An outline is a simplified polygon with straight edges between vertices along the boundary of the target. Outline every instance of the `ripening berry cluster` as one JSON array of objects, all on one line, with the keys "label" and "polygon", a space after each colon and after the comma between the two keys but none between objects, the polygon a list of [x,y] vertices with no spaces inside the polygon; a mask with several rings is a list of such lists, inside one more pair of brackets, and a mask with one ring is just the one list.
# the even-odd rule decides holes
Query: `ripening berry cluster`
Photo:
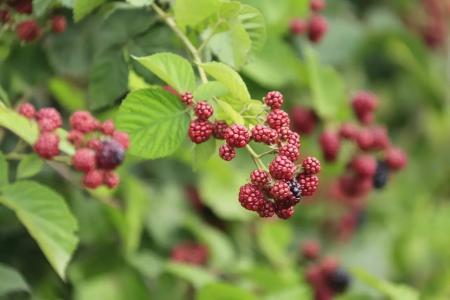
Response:
[{"label": "ripening berry cluster", "polygon": [[171,260],[177,262],[195,265],[205,265],[208,261],[208,248],[204,245],[191,242],[184,242],[177,245],[172,249],[171,254]]},{"label": "ripening berry cluster", "polygon": [[268,109],[268,113],[264,124],[259,124],[249,129],[242,125],[236,124],[229,125],[222,120],[210,121],[214,112],[213,107],[204,101],[198,102],[194,101],[192,94],[186,92],[180,96],[181,101],[187,105],[192,106],[196,117],[189,125],[189,136],[192,141],[197,144],[205,142],[212,137],[226,141],[219,149],[219,156],[226,161],[234,159],[236,155],[236,148],[245,148],[251,141],[269,146],[275,156],[269,165],[268,171],[260,167],[250,174],[250,183],[243,185],[239,192],[239,201],[244,208],[256,212],[262,217],[271,217],[275,214],[282,219],[289,219],[293,214],[295,205],[299,203],[302,196],[312,196],[317,189],[319,181],[317,175],[320,170],[320,162],[314,157],[305,158],[300,166],[296,164],[300,154],[300,135],[290,130],[290,120],[288,114],[281,108],[284,101],[283,95],[277,91],[270,91],[263,99]]},{"label": "ripening berry cluster", "polygon": [[339,263],[336,259],[329,257],[320,258],[321,253],[320,245],[315,241],[310,240],[304,243],[301,249],[301,253],[304,261],[308,264],[306,269],[305,278],[314,290],[314,299],[319,300],[332,300],[334,297],[347,291],[351,283],[351,278],[349,274],[340,267]]},{"label": "ripening berry cluster", "polygon": [[[67,134],[67,140],[75,147],[76,151],[71,160],[72,165],[76,170],[84,173],[83,180],[84,186],[88,188],[96,188],[101,185],[105,185],[110,188],[116,187],[120,181],[118,174],[114,171],[122,162],[124,158],[126,149],[129,147],[129,139],[127,134],[116,130],[114,124],[110,119],[102,123],[86,111],[76,111],[70,118],[71,131]],[[41,158],[51,160],[60,153],[60,138],[56,131],[62,126],[62,118],[59,112],[53,108],[42,108],[37,111],[31,103],[24,103],[19,106],[19,113],[31,120],[35,120],[39,127],[39,136],[34,146],[34,150]]]},{"label": "ripening berry cluster", "polygon": [[291,20],[289,25],[291,33],[297,36],[302,35],[306,33],[310,41],[314,43],[318,43],[323,37],[328,30],[328,24],[325,18],[319,14],[326,6],[325,0],[310,0],[310,7],[312,14],[308,20],[304,20],[300,18],[295,18]]},{"label": "ripening berry cluster", "polygon": [[53,15],[50,20],[46,20],[40,25],[37,19],[31,17],[33,11],[32,0],[9,0],[0,2],[0,28],[3,30],[15,31],[19,40],[25,42],[31,42],[35,41],[41,37],[45,31],[50,30],[55,33],[61,33],[66,30],[67,22],[66,18],[62,15]]}]

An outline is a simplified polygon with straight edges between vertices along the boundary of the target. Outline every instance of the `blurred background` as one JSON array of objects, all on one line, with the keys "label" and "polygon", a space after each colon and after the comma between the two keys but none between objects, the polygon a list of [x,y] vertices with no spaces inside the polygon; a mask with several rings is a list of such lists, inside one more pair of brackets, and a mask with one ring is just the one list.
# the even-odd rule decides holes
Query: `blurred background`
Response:
[{"label": "blurred background", "polygon": [[[319,192],[298,206],[294,217],[288,220],[258,218],[241,208],[237,199],[238,190],[254,166],[244,152],[232,162],[224,162],[217,156],[193,166],[190,141],[170,158],[145,161],[129,156],[121,171],[122,184],[118,190],[87,193],[62,178],[45,164],[23,175],[51,187],[63,195],[79,223],[80,243],[68,268],[66,282],[60,279],[25,229],[8,209],[0,207],[0,263],[16,270],[14,277],[0,268],[0,298],[5,299],[268,299],[450,299],[450,163],[450,67],[449,28],[450,2],[446,0],[389,0],[382,1],[330,0],[320,13],[326,20],[328,28],[320,41],[312,44],[304,34],[296,34],[291,27],[293,19],[308,20],[313,13],[301,1],[244,0],[261,11],[267,23],[267,40],[259,53],[240,70],[254,100],[260,99],[270,90],[281,90],[285,96],[285,108],[292,113],[295,125],[306,116],[295,118],[295,111],[308,111],[315,115],[312,129],[297,128],[301,134],[301,156],[316,155],[322,162]],[[13,34],[0,33],[0,86],[13,105],[28,100],[40,106],[55,106],[67,116],[75,110],[90,109],[101,119],[113,118],[124,95],[143,83],[160,84],[158,80],[128,59],[129,55],[142,56],[164,51],[186,54],[179,40],[154,14],[143,9],[109,9],[105,7],[78,23],[73,23],[70,9],[60,8],[57,12],[67,17],[67,30],[60,34],[49,33],[34,43],[19,43]],[[376,123],[386,127],[392,143],[407,152],[408,164],[402,171],[391,174],[384,188],[369,191],[351,200],[336,194],[335,184],[356,149],[351,143],[343,144],[337,161],[324,161],[318,138],[325,129],[337,129],[342,122],[357,122],[351,111],[351,97],[359,90],[369,90],[378,97]],[[313,266],[324,264],[333,257],[351,283],[345,292],[320,296],[310,277]],[[2,132],[1,150],[7,154],[17,141],[10,133]],[[320,256],[315,261],[305,256],[305,251],[317,251],[315,244],[320,245]],[[6,285],[8,277],[18,285],[2,295],[2,284]],[[11,160],[9,168],[15,177],[18,162]]]}]

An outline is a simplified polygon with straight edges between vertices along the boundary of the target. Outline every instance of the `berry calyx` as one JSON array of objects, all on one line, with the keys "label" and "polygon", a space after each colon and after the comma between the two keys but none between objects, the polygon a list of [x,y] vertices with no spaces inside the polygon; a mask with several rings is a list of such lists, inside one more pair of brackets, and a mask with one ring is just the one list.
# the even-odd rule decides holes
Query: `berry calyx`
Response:
[{"label": "berry calyx", "polygon": [[34,106],[30,103],[24,103],[19,106],[18,111],[20,114],[29,119],[33,119],[34,118],[36,114],[36,110]]},{"label": "berry calyx", "polygon": [[250,177],[251,183],[259,187],[259,188],[263,188],[267,187],[270,181],[270,175],[266,171],[259,169],[252,171],[252,174],[251,172]]},{"label": "berry calyx", "polygon": [[308,158],[304,159],[302,163],[303,173],[310,175],[314,175],[319,173],[321,168],[320,163],[320,162],[317,158],[313,157],[306,157]]},{"label": "berry calyx", "polygon": [[86,173],[83,178],[83,185],[87,188],[94,189],[102,185],[103,181],[103,176],[104,172],[102,170],[98,170],[94,169]]},{"label": "berry calyx", "polygon": [[189,106],[192,105],[194,97],[193,97],[192,93],[188,92],[186,92],[180,95],[181,102],[182,101],[185,105]]},{"label": "berry calyx", "polygon": [[317,15],[315,15],[309,20],[308,29],[308,37],[310,41],[314,43],[318,43],[321,40],[328,29],[328,24],[325,18],[321,16]]},{"label": "berry calyx", "polygon": [[227,129],[225,133],[225,139],[228,145],[232,146],[233,147],[240,148],[245,147],[248,143],[250,139],[250,134],[246,128],[242,125],[239,125],[235,124],[227,128]]},{"label": "berry calyx", "polygon": [[196,119],[196,120],[191,121],[188,133],[190,138],[192,142],[198,144],[202,143],[206,141],[212,136],[213,130],[213,125],[212,123],[208,121],[200,120]]},{"label": "berry calyx", "polygon": [[275,157],[275,159],[270,163],[269,167],[269,171],[271,175],[274,179],[285,180],[290,180],[293,176],[296,168],[294,164],[288,157],[280,155],[279,155]]},{"label": "berry calyx", "polygon": [[78,149],[72,158],[72,164],[75,169],[82,172],[88,172],[95,169],[97,164],[96,153],[94,150],[87,148],[80,148],[82,149]]},{"label": "berry calyx", "polygon": [[124,147],[121,144],[114,140],[106,140],[102,142],[100,149],[97,152],[97,164],[100,169],[110,170],[114,169],[122,163],[124,159],[125,153]]},{"label": "berry calyx", "polygon": [[290,125],[290,120],[288,114],[284,111],[280,109],[275,109],[270,112],[267,116],[267,124],[268,124],[270,128],[277,130],[281,129],[283,127],[289,127]]},{"label": "berry calyx", "polygon": [[200,102],[198,102],[195,106],[194,112],[198,119],[203,120],[207,120],[212,116],[214,111],[212,106],[206,102],[204,101]]},{"label": "berry calyx", "polygon": [[223,144],[219,149],[219,155],[222,159],[226,161],[230,161],[235,158],[236,154],[236,152],[234,148],[227,144]]},{"label": "berry calyx", "polygon": [[301,187],[303,197],[304,196],[312,196],[316,191],[318,187],[319,181],[318,177],[315,175],[309,175],[302,173],[297,177],[297,180]]},{"label": "berry calyx", "polygon": [[281,108],[284,101],[284,98],[281,92],[277,91],[272,91],[267,93],[263,100],[267,106],[269,106],[272,110],[279,109]]},{"label": "berry calyx", "polygon": [[278,136],[277,132],[275,130],[263,125],[257,125],[252,129],[251,134],[251,136],[254,141],[259,143],[263,143],[269,145],[275,144],[277,140]]},{"label": "berry calyx", "polygon": [[60,140],[58,136],[54,133],[50,132],[45,132],[40,135],[38,139],[34,145],[34,150],[41,158],[46,159],[51,159],[55,156],[59,154],[59,144]]},{"label": "berry calyx", "polygon": [[249,210],[254,211],[258,211],[264,204],[265,200],[264,195],[260,189],[255,185],[251,184],[245,184],[240,188],[239,195],[239,201],[243,207]]}]

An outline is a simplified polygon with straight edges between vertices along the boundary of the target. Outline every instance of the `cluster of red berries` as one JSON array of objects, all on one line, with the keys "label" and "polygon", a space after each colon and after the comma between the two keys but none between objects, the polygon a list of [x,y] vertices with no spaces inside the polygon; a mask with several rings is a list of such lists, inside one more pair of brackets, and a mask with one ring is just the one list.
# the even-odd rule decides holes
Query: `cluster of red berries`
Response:
[{"label": "cluster of red berries", "polygon": [[172,248],[171,255],[171,260],[177,262],[195,265],[205,265],[208,260],[208,251],[207,247],[203,245],[190,242],[184,242]]},{"label": "cluster of red berries", "polygon": [[[103,184],[110,188],[114,188],[119,184],[120,178],[114,171],[122,162],[124,158],[126,149],[129,147],[129,138],[127,134],[116,130],[114,124],[110,119],[104,122],[100,122],[88,112],[84,111],[76,111],[70,118],[71,131],[68,133],[67,140],[74,145],[76,151],[71,160],[73,166],[76,170],[84,173],[83,182],[84,186],[88,188],[96,188]],[[31,120],[35,120],[38,124],[40,132],[39,136],[34,146],[34,150],[41,158],[50,160],[59,154],[60,150],[59,148],[60,138],[56,132],[62,125],[62,119],[60,114],[55,108],[42,108],[37,111],[33,105],[29,103],[20,104],[19,113]]]},{"label": "cluster of red berries", "polygon": [[343,293],[347,291],[351,283],[351,278],[347,272],[341,268],[338,261],[331,257],[327,257],[321,258],[320,251],[321,251],[320,246],[316,241],[306,241],[301,248],[301,253],[304,260],[308,265],[305,274],[307,282],[311,285],[314,291],[314,300],[332,300],[335,296]]},{"label": "cluster of red berries", "polygon": [[[213,137],[226,141],[219,149],[219,156],[226,161],[232,160],[236,155],[236,148],[246,147],[250,141],[267,145],[275,156],[269,166],[268,171],[260,166],[250,174],[250,182],[241,187],[239,193],[239,200],[242,206],[248,210],[255,211],[262,217],[271,217],[275,214],[282,219],[289,219],[293,214],[295,205],[299,203],[302,196],[312,196],[317,189],[319,181],[317,175],[320,170],[320,163],[315,157],[307,157],[300,166],[296,165],[300,152],[300,135],[290,130],[290,120],[288,114],[281,109],[284,99],[283,95],[277,91],[273,91],[266,94],[263,100],[269,110],[267,115],[265,124],[258,124],[249,130],[245,126],[236,124],[229,125],[221,120],[213,122],[209,120],[214,112],[213,107],[204,101],[195,103],[194,111],[196,117],[191,123],[189,129],[189,137],[195,143],[202,143]],[[180,97],[183,102],[189,106],[195,102],[191,93],[184,93]]]},{"label": "cluster of red berries", "polygon": [[39,25],[38,21],[32,18],[24,20],[22,16],[17,18],[22,21],[16,22],[16,15],[31,15],[33,12],[32,0],[9,0],[4,5],[0,4],[0,27],[5,26],[7,30],[15,30],[16,34],[20,41],[31,42],[36,40],[41,37],[43,32],[48,28],[55,33],[60,33],[65,31],[67,24],[66,18],[61,15],[53,15],[48,23],[44,26]]},{"label": "cluster of red berries", "polygon": [[290,30],[292,34],[297,35],[302,35],[306,33],[310,41],[314,43],[318,43],[322,38],[328,29],[328,24],[326,20],[323,16],[318,14],[325,8],[326,4],[325,0],[310,0],[310,8],[313,14],[308,20],[304,20],[300,18],[295,18],[290,21]]}]

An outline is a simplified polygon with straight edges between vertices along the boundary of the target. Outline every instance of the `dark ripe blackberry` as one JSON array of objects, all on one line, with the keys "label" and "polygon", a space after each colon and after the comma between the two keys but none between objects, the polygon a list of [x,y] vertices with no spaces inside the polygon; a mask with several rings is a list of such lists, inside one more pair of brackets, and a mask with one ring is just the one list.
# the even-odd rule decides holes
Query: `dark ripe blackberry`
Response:
[{"label": "dark ripe blackberry", "polygon": [[389,168],[386,162],[380,160],[377,162],[377,166],[375,174],[373,178],[373,187],[376,189],[382,189],[387,183],[389,175]]},{"label": "dark ripe blackberry", "polygon": [[115,140],[106,140],[102,142],[101,148],[97,151],[97,164],[100,169],[105,169],[109,170],[114,169],[122,163],[124,159],[125,153],[123,146]]},{"label": "dark ripe blackberry", "polygon": [[301,199],[302,194],[301,190],[301,186],[300,185],[297,181],[293,179],[293,180],[288,181],[287,183],[289,186],[291,192],[293,196],[297,199]]},{"label": "dark ripe blackberry", "polygon": [[335,292],[338,293],[342,293],[346,291],[347,290],[351,283],[351,278],[348,273],[343,270],[339,268],[327,275],[327,283],[330,288]]}]

